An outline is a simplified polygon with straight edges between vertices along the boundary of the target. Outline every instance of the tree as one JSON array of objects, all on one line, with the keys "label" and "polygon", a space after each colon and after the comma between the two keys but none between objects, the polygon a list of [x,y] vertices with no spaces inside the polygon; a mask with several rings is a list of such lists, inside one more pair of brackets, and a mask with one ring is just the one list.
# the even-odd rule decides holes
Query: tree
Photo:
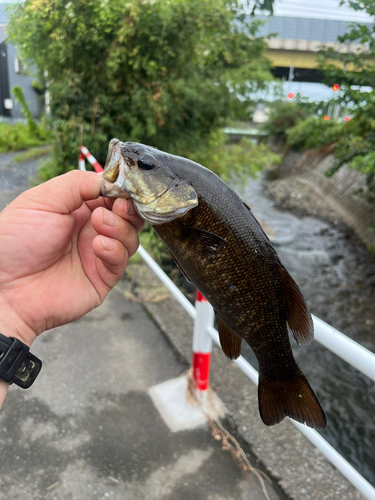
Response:
[{"label": "tree", "polygon": [[[263,54],[266,47],[265,41],[256,35],[258,23],[251,21],[243,2],[223,0],[74,0],[28,0],[11,8],[8,32],[11,39],[18,47],[24,57],[39,69],[39,78],[49,85],[56,142],[62,171],[75,166],[79,142],[83,141],[97,158],[103,162],[108,142],[113,137],[147,143],[178,154],[203,147],[210,135],[233,113],[249,113],[252,105],[249,94],[271,79],[269,71],[270,64]],[[271,9],[274,0],[258,0],[247,3],[252,8]]]},{"label": "tree", "polygon": [[[326,83],[330,85],[338,84],[340,88],[336,101],[345,104],[351,117],[350,121],[342,128],[342,132],[335,144],[335,154],[338,160],[337,169],[344,163],[351,161],[351,166],[367,174],[370,183],[375,175],[375,42],[375,22],[366,24],[352,24],[346,34],[337,39],[343,44],[361,44],[363,48],[358,48],[354,51],[337,52],[331,47],[320,52],[320,68],[324,73]],[[340,5],[347,3],[352,9],[366,12],[371,16],[375,16],[375,4],[373,0],[341,0]]]}]

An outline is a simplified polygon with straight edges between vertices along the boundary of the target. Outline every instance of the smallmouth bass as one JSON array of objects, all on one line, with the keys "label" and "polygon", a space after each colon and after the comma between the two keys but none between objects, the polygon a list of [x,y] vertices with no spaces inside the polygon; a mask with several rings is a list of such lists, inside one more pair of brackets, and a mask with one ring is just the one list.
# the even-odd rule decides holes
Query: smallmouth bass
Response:
[{"label": "smallmouth bass", "polygon": [[183,274],[210,302],[215,311],[222,350],[232,360],[240,355],[242,338],[246,341],[256,355],[259,365],[258,399],[260,416],[266,425],[274,425],[287,416],[311,427],[323,428],[327,425],[325,415],[310,385],[294,360],[287,329],[288,324],[298,344],[307,345],[313,340],[313,321],[301,291],[279,259],[276,252],[250,209],[232,189],[211,171],[192,161],[166,153],[145,145],[113,139],[110,143],[102,184],[102,196],[132,198],[138,214],[153,226],[154,230],[166,245]]}]

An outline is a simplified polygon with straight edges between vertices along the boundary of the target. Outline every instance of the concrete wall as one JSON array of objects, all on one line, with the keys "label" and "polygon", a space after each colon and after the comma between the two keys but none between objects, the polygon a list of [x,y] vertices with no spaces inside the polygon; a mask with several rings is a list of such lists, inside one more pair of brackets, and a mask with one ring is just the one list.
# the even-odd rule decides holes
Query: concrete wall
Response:
[{"label": "concrete wall", "polygon": [[337,211],[342,219],[358,236],[367,246],[375,246],[375,233],[369,229],[375,225],[375,202],[369,203],[368,198],[369,192],[365,175],[344,165],[332,177],[328,177],[324,174],[335,165],[335,159],[329,150],[320,150],[310,150],[303,153],[292,151],[287,152],[278,168],[278,173],[281,177],[298,176],[302,178],[316,189],[320,190]]}]

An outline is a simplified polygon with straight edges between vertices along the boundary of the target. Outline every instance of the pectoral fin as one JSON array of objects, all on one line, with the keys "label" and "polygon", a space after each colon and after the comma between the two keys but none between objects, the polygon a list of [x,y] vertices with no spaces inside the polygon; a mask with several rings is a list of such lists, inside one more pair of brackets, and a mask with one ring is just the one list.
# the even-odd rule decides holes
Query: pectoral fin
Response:
[{"label": "pectoral fin", "polygon": [[231,359],[236,359],[240,356],[242,339],[227,326],[221,319],[219,315],[215,312],[219,335],[221,347],[225,355]]},{"label": "pectoral fin", "polygon": [[194,227],[186,225],[182,225],[182,229],[185,239],[188,239],[190,245],[195,248],[199,251],[206,252],[218,252],[222,251],[226,247],[226,243],[225,239],[213,233]]}]

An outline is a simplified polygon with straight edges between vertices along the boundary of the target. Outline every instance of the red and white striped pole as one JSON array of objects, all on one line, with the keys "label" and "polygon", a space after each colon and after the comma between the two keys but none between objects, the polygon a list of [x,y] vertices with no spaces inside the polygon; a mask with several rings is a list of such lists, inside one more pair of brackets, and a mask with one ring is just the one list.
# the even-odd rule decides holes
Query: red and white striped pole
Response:
[{"label": "red and white striped pole", "polygon": [[85,157],[81,151],[80,151],[79,155],[79,159],[78,166],[79,170],[84,171],[86,171],[85,162]]},{"label": "red and white striped pole", "polygon": [[210,362],[212,347],[212,339],[206,332],[207,327],[213,325],[214,312],[212,307],[199,291],[197,289],[195,305],[197,314],[194,324],[193,339],[193,354],[192,365],[193,377],[196,388],[200,391],[207,391],[209,384],[209,378]]},{"label": "red and white striped pole", "polygon": [[99,173],[104,171],[102,167],[95,158],[88,150],[85,146],[80,146],[79,165],[79,169],[82,170],[86,170],[85,165],[85,157],[94,168],[95,172]]}]

